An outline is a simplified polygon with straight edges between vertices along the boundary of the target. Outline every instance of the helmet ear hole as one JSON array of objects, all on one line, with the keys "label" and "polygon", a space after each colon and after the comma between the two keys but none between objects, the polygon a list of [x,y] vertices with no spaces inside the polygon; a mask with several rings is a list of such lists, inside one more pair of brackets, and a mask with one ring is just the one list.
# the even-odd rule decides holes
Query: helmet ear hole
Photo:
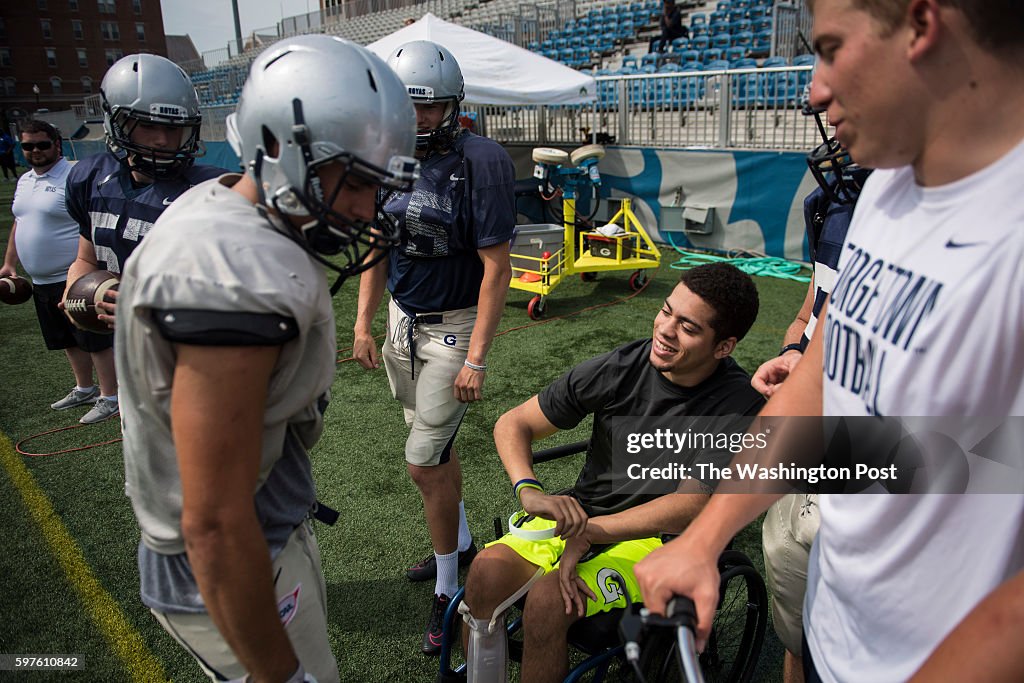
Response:
[{"label": "helmet ear hole", "polygon": [[266,156],[272,158],[278,158],[279,154],[279,144],[276,138],[268,127],[264,125],[261,127],[262,143]]}]

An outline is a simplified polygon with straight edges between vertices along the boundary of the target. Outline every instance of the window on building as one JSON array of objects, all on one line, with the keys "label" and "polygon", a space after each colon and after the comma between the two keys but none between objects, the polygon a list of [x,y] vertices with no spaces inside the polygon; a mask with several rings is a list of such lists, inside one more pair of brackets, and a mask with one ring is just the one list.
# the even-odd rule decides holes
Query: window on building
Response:
[{"label": "window on building", "polygon": [[78,0],[68,0],[68,2],[69,10],[74,11],[78,11],[79,7],[78,4]]},{"label": "window on building", "polygon": [[42,33],[44,39],[52,39],[52,32],[51,21],[48,19],[41,19],[40,21]]},{"label": "window on building", "polygon": [[46,10],[47,8],[47,0],[37,0],[37,8],[40,10]]},{"label": "window on building", "polygon": [[51,87],[53,95],[58,95],[62,94],[62,80],[58,77],[51,77],[50,82]]},{"label": "window on building", "polygon": [[119,27],[117,22],[100,22],[101,29],[101,33],[104,39],[114,41],[120,40]]},{"label": "window on building", "polygon": [[5,20],[0,16],[0,39],[6,39],[6,31]]},{"label": "window on building", "polygon": [[138,15],[142,13],[142,4],[141,0],[133,0],[132,4],[134,13]]},{"label": "window on building", "polygon": [[2,85],[4,96],[16,96],[16,79],[12,77],[9,77],[0,81],[0,85]]},{"label": "window on building", "polygon": [[81,68],[88,68],[87,50],[83,49],[78,49],[77,52],[78,63]]},{"label": "window on building", "polygon": [[123,52],[119,49],[106,49],[105,52],[105,59],[107,66],[111,66],[117,61],[123,57]]},{"label": "window on building", "polygon": [[45,50],[46,58],[48,66],[53,68],[57,67],[57,61],[56,50],[53,48],[46,48]]},{"label": "window on building", "polygon": [[145,28],[143,23],[136,23],[135,26],[137,40],[141,42],[145,42],[146,38],[145,33]]},{"label": "window on building", "polygon": [[84,40],[83,26],[81,20],[72,20],[72,27],[73,35],[74,39],[79,40]]},{"label": "window on building", "polygon": [[111,14],[116,14],[116,7],[115,0],[97,0],[98,8],[100,13]]},{"label": "window on building", "polygon": [[0,48],[0,67],[9,67],[13,66],[10,48]]},{"label": "window on building", "polygon": [[88,94],[93,92],[92,86],[93,80],[89,77],[81,77],[81,88],[83,93]]}]

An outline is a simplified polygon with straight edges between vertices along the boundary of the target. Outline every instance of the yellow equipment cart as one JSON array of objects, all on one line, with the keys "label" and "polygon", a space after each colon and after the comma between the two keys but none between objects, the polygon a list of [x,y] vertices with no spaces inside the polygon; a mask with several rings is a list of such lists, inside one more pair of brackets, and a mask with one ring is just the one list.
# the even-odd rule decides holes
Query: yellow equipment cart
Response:
[{"label": "yellow equipment cart", "polygon": [[535,148],[532,156],[536,164],[534,175],[544,185],[550,183],[563,189],[563,226],[549,225],[519,226],[511,251],[512,271],[511,287],[536,293],[527,306],[530,319],[540,319],[546,314],[546,298],[562,279],[577,273],[586,281],[594,280],[599,272],[634,270],[629,279],[629,287],[636,292],[647,284],[646,269],[660,267],[660,253],[632,210],[630,198],[622,198],[620,208],[605,226],[576,234],[576,187],[585,182],[600,185],[597,163],[605,155],[601,145],[585,145],[570,153],[552,148]]}]

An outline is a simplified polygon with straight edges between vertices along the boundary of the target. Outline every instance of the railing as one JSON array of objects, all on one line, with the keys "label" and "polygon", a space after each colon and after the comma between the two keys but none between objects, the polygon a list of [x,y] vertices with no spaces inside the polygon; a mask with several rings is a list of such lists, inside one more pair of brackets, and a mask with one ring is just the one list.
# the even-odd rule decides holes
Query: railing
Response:
[{"label": "railing", "polygon": [[591,105],[563,106],[466,106],[468,110],[475,111],[483,133],[503,143],[573,145],[591,141],[646,147],[682,147],[805,150],[820,142],[814,120],[802,115],[799,101],[811,67],[759,68],[626,76],[597,77],[599,100]]}]

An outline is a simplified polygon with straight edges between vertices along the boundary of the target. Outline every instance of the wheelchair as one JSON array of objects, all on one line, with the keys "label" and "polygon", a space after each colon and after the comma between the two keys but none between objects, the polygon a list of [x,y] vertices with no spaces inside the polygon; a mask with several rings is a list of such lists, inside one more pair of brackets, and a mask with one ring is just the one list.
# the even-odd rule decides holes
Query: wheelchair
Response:
[{"label": "wheelchair", "polygon": [[[697,658],[704,681],[708,683],[746,683],[752,679],[764,639],[769,611],[767,591],[762,577],[745,554],[729,547],[719,558],[720,585],[719,600],[707,645]],[[627,663],[626,648],[619,633],[620,621],[631,613],[639,613],[640,604],[624,609],[615,609],[578,620],[569,630],[570,661],[578,661],[571,669],[564,683],[588,680],[594,683],[611,680],[645,683],[698,683],[686,675],[682,663],[689,651],[680,649],[676,633],[666,628],[649,628],[638,663]],[[466,681],[465,664],[453,664],[453,655],[457,639],[455,626],[462,621],[458,608],[463,599],[464,589],[460,588],[445,613],[438,683],[460,683]],[[522,662],[522,640],[518,637],[522,627],[522,615],[510,619],[506,629],[510,661]],[[586,451],[588,442],[584,441],[535,452],[535,464]],[[516,604],[521,613],[525,596]],[[500,532],[500,523],[496,521],[496,532]]]}]

